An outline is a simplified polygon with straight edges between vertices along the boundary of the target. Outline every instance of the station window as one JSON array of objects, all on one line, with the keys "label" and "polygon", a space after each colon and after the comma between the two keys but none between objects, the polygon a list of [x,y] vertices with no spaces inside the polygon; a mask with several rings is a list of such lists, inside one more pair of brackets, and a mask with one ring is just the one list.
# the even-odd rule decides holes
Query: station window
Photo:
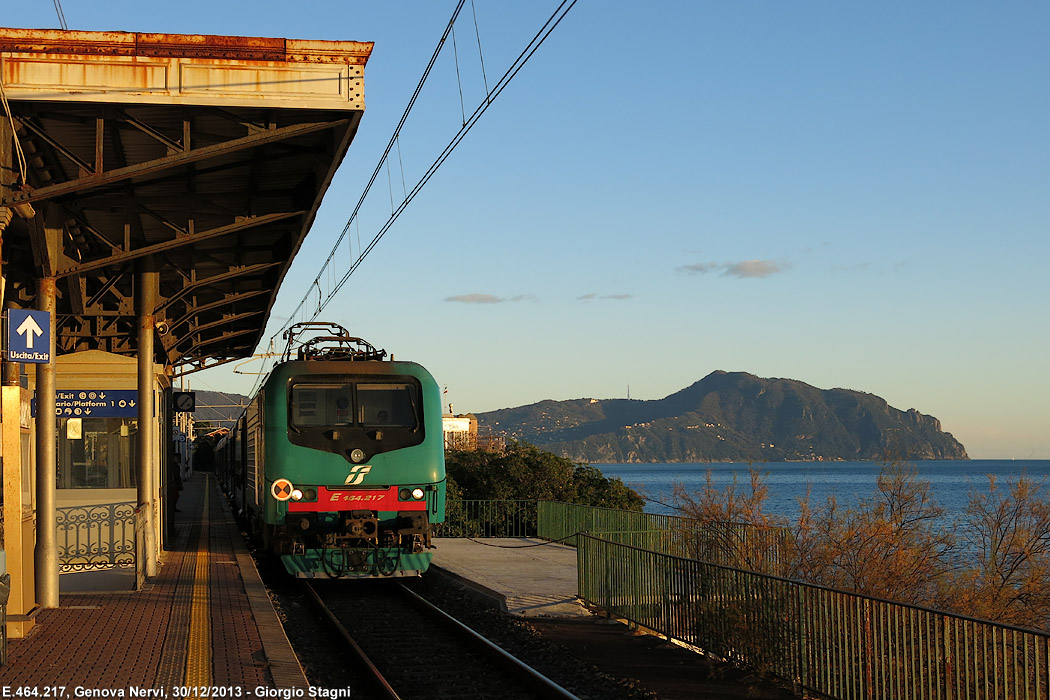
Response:
[{"label": "station window", "polygon": [[60,418],[56,421],[58,430],[58,488],[70,489],[79,488],[130,488],[136,486],[137,432],[137,421],[124,418]]}]

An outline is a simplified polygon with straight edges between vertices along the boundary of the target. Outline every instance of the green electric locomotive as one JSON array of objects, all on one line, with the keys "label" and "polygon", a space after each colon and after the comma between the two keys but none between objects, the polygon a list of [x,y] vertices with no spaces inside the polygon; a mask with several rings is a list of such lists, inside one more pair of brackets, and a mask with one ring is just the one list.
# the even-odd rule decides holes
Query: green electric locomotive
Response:
[{"label": "green electric locomotive", "polygon": [[297,577],[373,578],[421,575],[430,566],[433,528],[444,520],[445,477],[440,392],[431,374],[417,363],[396,361],[336,324],[308,323],[295,325],[284,335],[289,345],[281,362],[273,368],[218,454],[219,474],[262,549],[280,557],[287,571]]}]

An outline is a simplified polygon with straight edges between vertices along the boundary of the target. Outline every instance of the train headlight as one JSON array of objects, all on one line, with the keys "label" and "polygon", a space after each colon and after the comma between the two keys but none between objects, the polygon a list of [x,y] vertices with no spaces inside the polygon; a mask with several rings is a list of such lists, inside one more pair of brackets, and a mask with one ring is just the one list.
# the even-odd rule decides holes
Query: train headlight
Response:
[{"label": "train headlight", "polygon": [[293,501],[298,501],[302,500],[303,496],[303,490],[296,488],[292,492],[291,497]]},{"label": "train headlight", "polygon": [[350,453],[350,458],[353,462],[358,463],[364,461],[365,457],[364,451],[359,448],[354,448]]},{"label": "train headlight", "polygon": [[424,497],[424,493],[423,489],[417,487],[412,490],[411,494],[413,499],[418,500],[422,500]]}]

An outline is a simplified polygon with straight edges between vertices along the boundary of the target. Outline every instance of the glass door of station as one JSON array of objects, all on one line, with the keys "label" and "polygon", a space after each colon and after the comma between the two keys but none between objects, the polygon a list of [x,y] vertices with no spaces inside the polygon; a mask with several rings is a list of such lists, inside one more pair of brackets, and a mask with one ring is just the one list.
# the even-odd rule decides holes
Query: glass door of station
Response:
[{"label": "glass door of station", "polygon": [[83,417],[75,418],[57,418],[58,448],[58,489],[104,489],[131,488],[136,486],[136,470],[138,431],[137,420],[121,417],[107,417],[99,418]]}]

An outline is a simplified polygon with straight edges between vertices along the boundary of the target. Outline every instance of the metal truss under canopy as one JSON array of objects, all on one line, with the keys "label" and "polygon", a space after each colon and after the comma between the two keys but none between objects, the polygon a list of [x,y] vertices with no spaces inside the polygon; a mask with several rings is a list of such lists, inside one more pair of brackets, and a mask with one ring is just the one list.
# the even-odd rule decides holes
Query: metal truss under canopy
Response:
[{"label": "metal truss under canopy", "polygon": [[135,271],[145,265],[159,274],[157,361],[189,371],[250,355],[261,338],[278,289],[315,216],[323,196],[358,127],[364,109],[363,72],[373,44],[256,38],[10,29],[0,28],[0,76],[9,107],[0,124],[0,206],[14,213],[2,235],[5,301],[17,306],[32,306],[39,278],[55,277],[58,289],[56,339],[58,354],[90,349],[133,355],[137,337]]}]

